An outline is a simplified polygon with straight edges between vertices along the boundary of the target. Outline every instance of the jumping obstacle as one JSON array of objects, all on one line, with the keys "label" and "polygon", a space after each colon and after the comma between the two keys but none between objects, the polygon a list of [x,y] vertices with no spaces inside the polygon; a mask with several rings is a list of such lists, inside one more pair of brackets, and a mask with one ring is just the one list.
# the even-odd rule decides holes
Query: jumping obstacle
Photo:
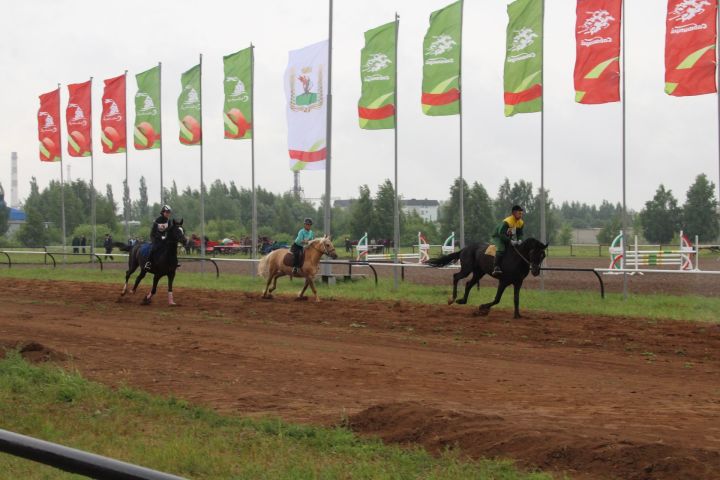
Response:
[{"label": "jumping obstacle", "polygon": [[446,255],[451,254],[455,252],[455,232],[452,232],[450,236],[447,238],[442,246],[442,255]]},{"label": "jumping obstacle", "polygon": [[[680,244],[678,249],[641,249],[641,247],[655,247],[644,245],[638,245],[638,237],[634,236],[634,248],[625,247],[625,256],[623,258],[624,236],[621,230],[619,235],[615,238],[609,248],[610,260],[609,270],[620,270],[633,269],[638,270],[644,267],[665,267],[669,266],[686,271],[698,270],[697,259],[698,250],[690,241],[684,233],[680,230]],[[695,245],[699,243],[696,235]]]},{"label": "jumping obstacle", "polygon": [[[380,254],[374,253],[369,253],[368,235],[366,231],[364,235],[358,242],[356,247],[357,253],[356,260],[370,262],[377,261],[384,262],[393,261],[396,257],[391,253],[384,253]],[[429,259],[429,250],[430,246],[421,232],[418,232],[418,253],[399,253],[397,257],[398,262],[403,263],[407,261],[414,261],[419,264],[426,263]]]}]

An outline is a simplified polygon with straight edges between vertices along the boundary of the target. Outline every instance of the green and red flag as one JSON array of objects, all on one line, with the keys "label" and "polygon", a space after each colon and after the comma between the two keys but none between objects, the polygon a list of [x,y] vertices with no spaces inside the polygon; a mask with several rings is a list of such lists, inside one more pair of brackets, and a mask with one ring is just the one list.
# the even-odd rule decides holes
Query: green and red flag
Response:
[{"label": "green and red flag", "polygon": [[251,96],[253,91],[252,65],[253,59],[252,47],[223,57],[224,67],[224,87],[225,97],[223,114],[225,139],[246,139],[252,137],[252,100]]},{"label": "green and red flag", "polygon": [[124,74],[104,81],[104,93],[102,99],[101,132],[101,140],[104,153],[121,153],[126,152],[126,75]]},{"label": "green and red flag", "polygon": [[459,114],[460,108],[460,88],[462,21],[462,0],[458,1],[432,13],[430,17],[430,25],[424,39],[423,50],[422,110],[427,115],[438,116]]},{"label": "green and red flag", "polygon": [[542,110],[542,76],[543,60],[542,55],[543,33],[543,0],[516,0],[507,6],[508,17],[506,55],[504,71],[504,93],[505,115],[510,116],[520,113],[527,113],[538,112]]},{"label": "green and red flag", "polygon": [[576,14],[576,61],[574,73],[575,96],[576,102],[584,104],[600,104],[620,101],[620,91],[619,87],[620,73],[620,56],[622,0],[578,0]]},{"label": "green and red flag", "polygon": [[177,104],[180,129],[179,138],[180,142],[186,145],[200,145],[202,137],[201,114],[201,87],[200,83],[201,65],[198,64],[181,75],[181,92],[178,98]]},{"label": "green and red flag", "polygon": [[66,110],[66,121],[68,133],[68,152],[71,157],[83,157],[92,155],[91,118],[91,80],[86,82],[68,85],[69,96],[68,103]]},{"label": "green and red flag", "polygon": [[135,96],[135,109],[136,113],[134,127],[134,145],[137,150],[145,150],[159,148],[161,147],[161,98],[160,65],[159,65],[136,75],[138,90]]},{"label": "green and red flag", "polygon": [[690,96],[717,92],[715,75],[716,67],[716,55],[717,29],[716,23],[717,9],[717,0],[669,0],[666,20],[665,75],[665,90],[667,94],[675,96]]},{"label": "green and red flag", "polygon": [[38,120],[38,135],[40,155],[40,160],[46,162],[61,161],[60,117],[60,93],[59,88],[39,96],[40,101],[40,105],[37,116]]},{"label": "green and red flag", "polygon": [[396,31],[397,23],[394,21],[365,32],[365,45],[361,52],[361,81],[362,87],[361,96],[358,102],[359,126],[364,129],[390,129],[395,128],[395,97],[396,75]]}]

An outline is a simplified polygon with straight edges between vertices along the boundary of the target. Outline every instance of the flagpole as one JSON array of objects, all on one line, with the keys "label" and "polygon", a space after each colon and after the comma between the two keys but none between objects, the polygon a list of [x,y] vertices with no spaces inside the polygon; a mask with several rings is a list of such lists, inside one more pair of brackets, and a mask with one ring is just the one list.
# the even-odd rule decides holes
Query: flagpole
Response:
[{"label": "flagpole", "polygon": [[[397,87],[398,81],[398,48],[399,26],[399,16],[396,11],[395,16],[395,37],[394,92],[394,102],[395,106],[394,119],[394,178],[395,182],[394,189],[395,193],[394,206],[394,263],[398,263],[398,257],[400,245],[400,213],[398,183],[398,91]],[[399,269],[396,265],[394,268],[394,290],[397,290],[399,285]]]},{"label": "flagpole", "polygon": [[464,190],[463,167],[463,126],[462,103],[463,94],[462,83],[462,31],[463,17],[464,1],[461,0],[460,7],[460,33],[459,52],[458,85],[460,92],[458,101],[459,115],[459,145],[460,177],[459,202],[460,214],[459,223],[460,247],[465,248],[464,202]]},{"label": "flagpole", "polygon": [[[541,101],[541,120],[540,131],[541,135],[540,140],[540,156],[541,162],[540,167],[541,171],[540,202],[540,239],[542,243],[547,243],[546,220],[546,197],[544,179],[544,148],[545,144],[544,139],[544,114],[545,110],[544,99],[545,92],[544,75],[544,28],[545,6],[545,0],[542,0],[541,13],[541,26],[542,30],[541,41],[541,56],[542,60],[540,76],[540,82],[542,90]],[[541,270],[540,283],[540,288],[544,291],[544,276]]]},{"label": "flagpole", "polygon": [[[621,6],[622,10],[621,18],[622,40],[622,103],[622,221],[621,219],[623,237],[621,243],[622,247],[623,269],[627,262],[626,261],[627,242],[629,237],[627,229],[626,183],[626,55],[626,31],[625,26],[626,22],[625,13],[625,2],[623,1]],[[627,273],[623,272],[623,298],[627,300],[628,292],[628,282]]]},{"label": "flagpole", "polygon": [[[251,100],[250,107],[250,116],[252,124],[251,131],[251,168],[252,198],[252,259],[257,259],[257,243],[258,239],[257,228],[257,211],[256,196],[255,173],[255,143],[256,123],[254,115],[254,85],[255,81],[254,76],[254,46],[251,42],[251,63],[250,68],[251,82],[250,96]],[[252,273],[253,278],[257,275],[257,264],[253,262]]]},{"label": "flagpole", "polygon": [[[331,157],[332,135],[332,44],[333,22],[333,0],[329,0],[329,26],[328,49],[328,83],[327,106],[326,133],[326,164],[324,220],[324,232],[326,236],[331,236]],[[330,277],[332,270],[331,265],[323,264],[323,274],[328,279],[328,283],[331,282]]]},{"label": "flagpole", "polygon": [[[127,120],[127,69],[124,73],[125,81],[125,102],[124,121],[125,123],[124,127],[126,136],[125,155],[125,186],[129,188],[128,183],[128,152],[129,150],[128,139],[133,137],[128,136],[127,125],[128,127]],[[125,191],[123,188],[123,208],[125,224],[125,232],[126,240],[130,238],[129,231],[129,222],[128,215],[129,213],[125,207],[124,197]]]},{"label": "flagpole", "polygon": [[159,120],[160,140],[159,154],[160,166],[160,201],[161,205],[165,203],[164,201],[163,182],[163,153],[162,155],[164,139],[162,132],[162,63],[158,61],[158,71],[159,75],[158,82],[158,94],[159,98],[158,98],[160,105],[158,109]]},{"label": "flagpole", "polygon": [[[200,146],[200,205],[201,227],[201,256],[204,260],[206,252],[205,231],[204,193],[203,159],[204,144],[204,140],[202,131],[203,127],[202,102],[202,53],[199,56],[199,82],[200,108],[199,112],[201,129]],[[201,262],[201,273],[204,269],[204,262]]]},{"label": "flagpole", "polygon": [[[66,248],[66,227],[65,204],[64,171],[62,139],[60,99],[61,93],[61,84],[58,82],[58,110],[57,115],[58,121],[57,123],[60,142],[60,150],[61,190],[61,210],[62,232],[63,237],[62,239],[63,253],[67,253]],[[63,263],[67,257],[63,255]]]},{"label": "flagpole", "polygon": [[93,229],[92,230],[92,242],[90,250],[91,256],[91,260],[94,264],[94,259],[96,239],[96,197],[94,183],[94,150],[92,138],[92,94],[93,78],[91,75],[90,80],[90,108],[87,117],[91,127],[90,129],[89,136],[91,172],[91,216]]}]

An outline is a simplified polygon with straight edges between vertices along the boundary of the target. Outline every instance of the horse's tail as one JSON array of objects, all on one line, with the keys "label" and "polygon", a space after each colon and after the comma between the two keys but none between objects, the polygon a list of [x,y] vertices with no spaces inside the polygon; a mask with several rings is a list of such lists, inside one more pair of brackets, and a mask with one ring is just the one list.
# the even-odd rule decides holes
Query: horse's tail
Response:
[{"label": "horse's tail", "polygon": [[458,251],[451,254],[435,258],[429,260],[426,264],[432,267],[443,267],[448,265],[453,262],[457,261],[460,257],[462,251]]},{"label": "horse's tail", "polygon": [[269,272],[269,270],[268,259],[270,255],[266,255],[260,260],[258,268],[259,274],[265,278],[268,278]]},{"label": "horse's tail", "polygon": [[132,248],[133,247],[124,243],[118,242],[113,242],[113,246],[124,252],[130,252]]}]

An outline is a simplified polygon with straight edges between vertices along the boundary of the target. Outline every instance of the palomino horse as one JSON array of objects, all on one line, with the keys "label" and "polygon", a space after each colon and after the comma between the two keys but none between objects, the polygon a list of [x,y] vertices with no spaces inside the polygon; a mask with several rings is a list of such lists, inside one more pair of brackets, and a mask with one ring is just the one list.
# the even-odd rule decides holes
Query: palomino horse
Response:
[{"label": "palomino horse", "polygon": [[[531,271],[534,277],[539,275],[541,265],[546,255],[545,251],[548,245],[533,238],[529,238],[518,246],[507,246],[508,251],[503,259],[502,269],[503,273],[500,277],[495,299],[491,302],[480,305],[478,314],[483,316],[488,314],[491,307],[499,303],[505,289],[512,284],[514,288],[514,318],[521,318],[519,310],[519,293],[525,278]],[[466,282],[464,297],[456,302],[460,304],[466,304],[472,286],[479,285],[480,279],[486,274],[490,275],[493,270],[493,256],[485,254],[489,244],[472,244],[455,253],[430,260],[426,264],[435,267],[443,267],[459,259],[461,266],[460,272],[453,274],[453,293],[447,304],[455,303],[457,296],[457,283],[471,273],[473,274],[470,280]]]},{"label": "palomino horse", "polygon": [[314,301],[319,301],[316,288],[314,284],[314,278],[318,271],[321,255],[327,255],[333,259],[338,258],[329,236],[312,240],[304,249],[304,262],[296,274],[292,274],[292,255],[288,248],[281,248],[273,251],[263,258],[259,265],[259,270],[262,276],[268,279],[262,298],[272,299],[272,293],[276,288],[277,279],[285,275],[305,277],[305,283],[296,300],[308,300],[304,294],[309,285],[314,295]]},{"label": "palomino horse", "polygon": [[[175,305],[172,291],[176,268],[178,264],[177,255],[178,243],[185,244],[187,240],[182,226],[183,220],[179,222],[173,220],[168,227],[163,245],[155,255],[155,260],[152,265],[151,271],[154,275],[152,289],[143,299],[143,304],[150,304],[152,297],[156,293],[159,280],[164,276],[168,276],[168,301],[169,305]],[[134,293],[147,272],[142,268],[148,259],[149,244],[137,244],[131,248],[121,243],[115,243],[116,247],[123,251],[129,252],[128,269],[126,273],[125,283],[121,295],[124,296],[127,292],[129,278],[139,266],[141,271],[135,281],[131,293]]]}]

